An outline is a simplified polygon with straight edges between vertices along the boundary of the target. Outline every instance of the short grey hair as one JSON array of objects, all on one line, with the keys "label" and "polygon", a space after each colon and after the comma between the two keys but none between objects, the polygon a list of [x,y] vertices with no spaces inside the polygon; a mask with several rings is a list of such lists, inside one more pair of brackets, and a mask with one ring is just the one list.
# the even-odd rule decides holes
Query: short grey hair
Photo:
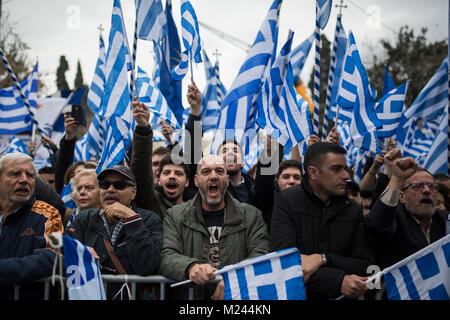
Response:
[{"label": "short grey hair", "polygon": [[75,194],[76,192],[79,179],[83,176],[93,176],[95,185],[98,187],[98,183],[96,170],[94,169],[82,169],[72,178],[72,182],[71,199],[75,201],[76,196]]},{"label": "short grey hair", "polygon": [[34,171],[36,172],[36,169],[33,163],[33,158],[26,154],[24,153],[14,152],[12,153],[8,153],[0,157],[0,174],[2,173],[3,167],[4,162],[11,161],[11,162],[22,161],[28,161],[32,163]]}]

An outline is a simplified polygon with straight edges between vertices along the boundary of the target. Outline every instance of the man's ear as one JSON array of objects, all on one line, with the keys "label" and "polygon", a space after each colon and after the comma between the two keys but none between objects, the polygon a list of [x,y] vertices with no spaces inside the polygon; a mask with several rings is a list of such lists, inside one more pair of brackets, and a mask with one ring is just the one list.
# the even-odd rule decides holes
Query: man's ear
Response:
[{"label": "man's ear", "polygon": [[132,200],[134,200],[136,196],[137,191],[137,187],[135,185],[133,188]]},{"label": "man's ear", "polygon": [[405,201],[404,193],[402,190],[399,194],[399,201],[402,203],[406,202]]},{"label": "man's ear", "polygon": [[198,184],[198,177],[196,173],[194,176],[194,182],[196,187],[198,188],[199,187]]},{"label": "man's ear", "polygon": [[314,166],[310,165],[307,169],[308,175],[310,179],[314,181],[317,180],[318,175],[319,171],[319,169]]}]

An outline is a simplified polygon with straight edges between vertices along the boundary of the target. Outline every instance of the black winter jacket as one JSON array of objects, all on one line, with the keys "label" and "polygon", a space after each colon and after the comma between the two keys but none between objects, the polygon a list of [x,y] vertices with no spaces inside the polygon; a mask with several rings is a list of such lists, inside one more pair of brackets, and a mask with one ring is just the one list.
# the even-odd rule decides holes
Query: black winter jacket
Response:
[{"label": "black winter jacket", "polygon": [[355,274],[361,276],[366,276],[367,267],[373,263],[373,254],[362,226],[362,212],[360,206],[346,197],[333,197],[326,204],[312,192],[304,177],[302,184],[288,189],[280,193],[275,202],[271,225],[271,250],[279,250],[296,246],[302,254],[326,254],[329,260],[326,266],[320,267],[310,278],[305,287],[308,299],[326,299],[335,298],[341,295],[340,288],[345,275]]}]

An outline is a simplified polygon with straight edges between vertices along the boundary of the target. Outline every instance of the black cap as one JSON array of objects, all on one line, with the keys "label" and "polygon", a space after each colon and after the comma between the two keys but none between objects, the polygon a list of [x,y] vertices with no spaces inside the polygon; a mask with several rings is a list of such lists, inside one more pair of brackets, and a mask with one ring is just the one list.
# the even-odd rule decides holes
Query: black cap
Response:
[{"label": "black cap", "polygon": [[133,181],[133,183],[136,183],[136,180],[134,175],[130,168],[122,165],[114,165],[116,166],[102,170],[98,175],[98,180],[102,180],[105,176],[105,175],[109,173],[116,172]]}]

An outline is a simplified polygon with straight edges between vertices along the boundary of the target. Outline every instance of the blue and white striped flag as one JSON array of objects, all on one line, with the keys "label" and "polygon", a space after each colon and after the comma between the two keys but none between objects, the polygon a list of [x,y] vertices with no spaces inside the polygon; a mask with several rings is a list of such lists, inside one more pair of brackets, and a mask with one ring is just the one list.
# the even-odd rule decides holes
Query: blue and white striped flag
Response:
[{"label": "blue and white striped flag", "polygon": [[289,248],[246,260],[239,263],[222,268],[217,273],[222,274],[225,286],[224,291],[224,300],[306,300],[306,295],[303,282],[303,275],[301,263],[301,255],[297,248]]},{"label": "blue and white striped flag", "polygon": [[[33,123],[30,114],[21,97],[15,85],[0,90],[0,135],[13,135],[25,131],[32,131]],[[24,94],[36,114],[36,104],[38,85],[38,65],[37,63],[29,76],[20,82],[20,86],[22,87]]]},{"label": "blue and white striped flag", "polygon": [[129,51],[128,41],[126,37],[125,27],[123,21],[122,11],[119,0],[114,1],[108,51],[107,51],[105,71],[105,85],[102,100],[98,114],[103,117],[107,117],[112,115],[119,116],[131,123],[132,119],[131,106],[131,99],[128,84],[128,71],[132,69],[131,58]]},{"label": "blue and white striped flag", "polygon": [[433,174],[447,174],[448,160],[448,153],[447,155],[448,147],[448,111],[441,116],[440,125],[437,133],[435,137],[432,145],[427,153],[423,164],[423,168],[427,170]]},{"label": "blue and white striped flag", "polygon": [[97,113],[102,101],[103,94],[105,82],[106,78],[105,77],[106,69],[105,71],[106,63],[106,51],[103,38],[100,34],[99,41],[99,54],[94,74],[88,94],[86,102],[91,111],[95,114]]},{"label": "blue and white striped flag", "polygon": [[403,260],[388,268],[382,271],[386,286],[387,293],[389,300],[450,300],[450,235],[447,235]]},{"label": "blue and white striped flag", "polygon": [[301,73],[314,41],[314,33],[298,46],[296,48],[292,50],[290,59],[292,67],[293,77],[294,75],[294,81],[297,81],[300,77]]},{"label": "blue and white striped flag", "polygon": [[70,237],[63,235],[63,241],[64,257],[66,269],[68,294],[70,300],[106,300],[105,292],[102,280],[98,262],[92,255],[87,247],[79,241]]},{"label": "blue and white striped flag", "polygon": [[379,138],[385,138],[393,136],[395,133],[400,121],[400,119],[405,109],[404,104],[405,99],[409,82],[409,80],[401,85],[389,92],[385,95],[376,103],[375,108],[378,117],[382,123],[382,128],[377,130],[377,134]]},{"label": "blue and white striped flag", "polygon": [[205,71],[207,83],[202,95],[202,103],[201,116],[203,133],[209,130],[216,129],[221,104],[226,93],[227,92],[224,86],[220,80],[219,74],[219,70],[218,59],[213,67],[207,55],[205,50],[203,50]]},{"label": "blue and white striped flag", "polygon": [[81,161],[86,161],[90,159],[91,155],[89,151],[88,141],[87,137],[88,133],[87,133],[75,143],[74,157],[73,160],[74,162]]},{"label": "blue and white striped flag", "polygon": [[409,108],[405,112],[402,116],[400,122],[397,132],[397,141],[400,143],[404,143],[405,139],[404,133],[414,120],[421,118],[425,119],[434,118],[444,112],[448,107],[448,57],[446,57],[437,71],[422,90]]},{"label": "blue and white striped flag", "polygon": [[408,134],[407,144],[399,144],[399,147],[405,157],[411,157],[418,162],[419,166],[422,166],[426,156],[430,149],[433,143],[433,137],[429,137],[424,134],[423,129],[418,126],[418,121],[414,121],[408,129],[407,136]]},{"label": "blue and white striped flag", "polygon": [[107,121],[107,127],[108,129],[102,154],[96,171],[98,175],[103,169],[105,169],[121,163],[125,160],[126,156],[126,152],[130,149],[131,143],[130,124],[126,121],[117,116],[110,116]]},{"label": "blue and white striped flag", "polygon": [[23,141],[17,137],[16,136],[12,136],[9,142],[8,154],[9,153],[21,153],[28,154],[27,148]]},{"label": "blue and white striped flag", "polygon": [[161,0],[136,0],[137,33],[139,38],[140,39],[158,42],[167,34],[167,24],[166,17],[163,11]]},{"label": "blue and white striped flag", "polygon": [[258,115],[257,122],[264,131],[275,139],[287,149],[289,150],[294,146],[308,137],[302,130],[307,128],[303,127],[302,118],[299,106],[297,103],[297,94],[294,87],[293,77],[290,62],[290,53],[293,36],[293,32],[289,31],[288,39],[276,59],[271,68],[267,69],[264,82],[261,93],[258,99]]},{"label": "blue and white striped flag", "polygon": [[106,121],[95,113],[86,134],[87,144],[87,149],[91,157],[100,158],[105,141],[106,131],[107,133]]},{"label": "blue and white striped flag", "polygon": [[248,142],[246,136],[247,131],[257,128],[255,124],[257,109],[256,101],[259,94],[266,67],[270,68],[271,58],[275,59],[276,48],[278,33],[278,22],[280,7],[283,0],[274,0],[263,23],[258,32],[255,40],[246,57],[245,61],[241,67],[237,76],[234,80],[222,104],[217,127],[217,131],[212,144],[212,150],[215,152],[223,141],[227,138],[232,137],[243,146],[244,150],[248,149]]},{"label": "blue and white striped flag", "polygon": [[316,9],[317,10],[316,15],[317,24],[319,28],[323,30],[327,24],[327,23],[329,19],[332,7],[332,0],[317,0],[317,4]]},{"label": "blue and white striped flag", "polygon": [[138,67],[137,82],[138,89],[140,100],[140,102],[145,104],[150,110],[154,114],[168,123],[175,128],[180,128],[183,126],[177,120],[174,114],[168,105],[164,97],[160,91],[153,82],[147,74],[142,68]]},{"label": "blue and white striped flag", "polygon": [[61,198],[63,201],[66,207],[72,209],[76,209],[77,207],[76,203],[73,200],[71,196],[72,190],[72,185],[70,181],[69,184],[64,186],[61,192]]},{"label": "blue and white striped flag", "polygon": [[383,125],[378,118],[374,109],[375,101],[375,91],[371,88],[365,68],[362,62],[357,48],[355,39],[351,30],[349,33],[347,50],[342,79],[342,90],[339,94],[337,103],[353,109],[352,119],[350,125],[351,135],[355,145],[364,150],[371,151],[375,153],[382,153],[378,144],[376,130]]},{"label": "blue and white striped flag", "polygon": [[383,96],[384,96],[388,93],[396,88],[396,86],[391,76],[390,75],[388,68],[388,67],[386,64],[385,71],[383,89]]},{"label": "blue and white striped flag", "polygon": [[180,62],[175,68],[171,70],[172,78],[176,80],[180,80],[183,79],[189,67],[189,60],[192,59],[197,63],[202,63],[201,48],[201,42],[200,38],[198,20],[194,10],[189,0],[182,0],[181,7],[181,14],[182,38],[185,50],[182,53]]}]

